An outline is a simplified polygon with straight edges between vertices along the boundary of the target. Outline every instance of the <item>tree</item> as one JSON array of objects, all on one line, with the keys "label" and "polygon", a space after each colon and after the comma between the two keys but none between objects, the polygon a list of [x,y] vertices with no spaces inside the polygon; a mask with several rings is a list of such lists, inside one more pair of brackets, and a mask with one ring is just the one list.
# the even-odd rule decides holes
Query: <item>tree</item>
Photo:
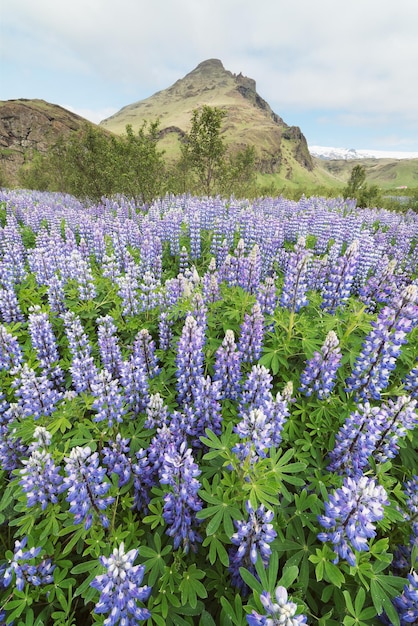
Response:
[{"label": "tree", "polygon": [[211,195],[216,184],[220,183],[224,170],[226,148],[221,133],[222,121],[226,114],[222,109],[205,105],[200,109],[195,109],[192,115],[190,132],[186,133],[184,141],[181,147],[182,159],[196,176],[202,192],[207,195]]},{"label": "tree", "polygon": [[345,198],[352,197],[352,198],[356,197],[361,188],[365,182],[366,178],[366,171],[363,165],[355,165],[351,172],[350,178],[345,189],[343,194]]}]

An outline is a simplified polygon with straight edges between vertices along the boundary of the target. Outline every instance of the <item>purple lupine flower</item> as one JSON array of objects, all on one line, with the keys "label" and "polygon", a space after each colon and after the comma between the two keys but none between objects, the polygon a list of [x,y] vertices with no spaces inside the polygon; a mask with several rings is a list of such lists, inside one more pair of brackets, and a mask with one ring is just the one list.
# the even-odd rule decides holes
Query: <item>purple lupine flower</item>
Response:
[{"label": "purple lupine flower", "polygon": [[107,626],[121,625],[126,626],[135,626],[139,622],[150,618],[151,614],[148,609],[140,607],[138,603],[143,603],[147,601],[151,593],[151,586],[141,586],[146,568],[142,565],[133,565],[139,550],[133,549],[126,553],[123,541],[118,548],[114,548],[113,553],[108,557],[100,556],[99,561],[106,570],[105,574],[97,575],[89,585],[100,592],[100,597],[95,606],[94,612],[98,614],[109,614],[103,623]]},{"label": "purple lupine flower", "polygon": [[[211,381],[210,377],[202,376],[196,379],[196,383],[192,390],[193,399],[193,403],[191,407],[186,407],[186,415],[189,410],[193,417],[193,425],[189,433],[198,439],[205,434],[205,429],[208,428],[215,434],[220,435],[222,428],[222,418],[220,401],[221,381]],[[199,446],[199,440],[195,443]]]},{"label": "purple lupine flower", "polygon": [[261,259],[259,245],[255,243],[248,258],[239,258],[239,264],[238,262],[237,273],[238,277],[237,284],[245,290],[252,294],[257,291],[260,283],[261,271]]},{"label": "purple lupine flower", "polygon": [[189,256],[187,250],[185,246],[183,246],[180,252],[179,259],[179,273],[183,274],[184,276],[185,272],[189,269]]},{"label": "purple lupine flower", "polygon": [[49,306],[51,311],[58,314],[62,314],[66,312],[65,299],[63,280],[55,274],[48,280],[48,289],[47,294]]},{"label": "purple lupine flower", "polygon": [[[414,398],[418,398],[418,366],[414,366],[416,367],[412,368],[409,374],[405,376],[405,378],[403,381],[404,385],[404,389]],[[1,337],[0,340],[1,342]]]},{"label": "purple lupine flower", "polygon": [[256,294],[257,302],[259,303],[261,311],[264,315],[274,315],[274,313],[278,303],[278,297],[274,278],[270,276],[267,276],[264,281],[264,282],[260,284]]},{"label": "purple lupine flower", "polygon": [[234,521],[237,531],[231,536],[232,547],[229,554],[230,560],[229,570],[230,570],[232,583],[239,588],[245,593],[247,588],[240,575],[239,571],[240,567],[244,567],[254,574],[256,572],[255,565],[259,556],[260,556],[265,569],[268,565],[271,553],[270,543],[276,538],[277,534],[273,527],[272,521],[274,516],[273,511],[265,509],[262,503],[255,511],[248,500],[246,506],[248,517],[247,521]]},{"label": "purple lupine flower", "polygon": [[218,278],[219,274],[216,269],[216,259],[212,257],[208,267],[208,271],[204,275],[202,279],[202,292],[203,298],[205,302],[214,302],[220,299],[221,297]]},{"label": "purple lupine flower", "polygon": [[173,325],[173,320],[172,320],[168,311],[161,310],[159,320],[159,349],[165,351],[169,349],[173,337],[173,333],[172,329]]},{"label": "purple lupine flower", "polygon": [[378,303],[389,303],[398,288],[396,278],[394,273],[397,263],[395,259],[390,260],[386,257],[378,266],[375,272],[359,290],[359,299],[366,305],[369,312],[374,312]]},{"label": "purple lupine flower", "polygon": [[384,518],[384,506],[390,505],[385,489],[376,483],[375,479],[364,475],[354,477],[346,477],[341,488],[336,489],[334,493],[329,496],[329,501],[325,503],[325,515],[318,515],[318,521],[327,531],[318,534],[318,539],[323,542],[330,541],[337,555],[333,563],[337,563],[340,558],[346,560],[352,566],[356,566],[356,557],[353,548],[359,551],[368,551],[368,539],[376,536],[374,523]]},{"label": "purple lupine flower", "polygon": [[221,382],[221,394],[220,399],[229,399],[233,400],[237,399],[240,391],[241,372],[240,369],[240,356],[238,352],[233,331],[227,330],[221,345],[217,350],[215,355],[214,372],[213,380]]},{"label": "purple lupine flower", "polygon": [[246,313],[241,328],[240,337],[237,346],[241,362],[246,363],[252,363],[258,360],[261,354],[264,337],[264,317],[261,312],[260,305],[256,302],[253,306],[250,314]]},{"label": "purple lupine flower", "polygon": [[307,306],[308,302],[306,295],[308,283],[307,279],[310,262],[312,256],[312,252],[306,249],[306,242],[305,238],[300,236],[295,246],[294,251],[289,254],[289,258],[284,279],[284,283],[280,301],[281,306],[288,309],[292,312],[299,312],[300,308]]},{"label": "purple lupine flower", "polygon": [[20,366],[23,360],[23,355],[17,339],[12,335],[4,325],[0,324],[0,370],[12,370]]},{"label": "purple lupine flower", "polygon": [[97,376],[97,369],[94,363],[88,338],[81,324],[79,317],[70,310],[62,316],[72,358],[72,363],[70,368],[74,388],[79,393],[87,390],[91,392],[91,386],[94,382]]},{"label": "purple lupine flower", "polygon": [[149,401],[149,384],[145,366],[143,359],[138,355],[132,354],[130,358],[126,361],[122,362],[121,373],[121,383],[123,390],[123,398],[128,410],[133,412],[136,415],[144,411]]},{"label": "purple lupine flower", "polygon": [[121,437],[120,433],[118,433],[115,440],[109,440],[108,445],[103,447],[102,453],[103,457],[102,461],[103,465],[107,467],[110,473],[114,473],[119,477],[118,486],[121,487],[129,482],[131,475],[131,460],[129,456],[130,449],[129,447],[130,439]]},{"label": "purple lupine flower", "polygon": [[260,408],[267,402],[271,400],[271,390],[273,385],[272,382],[273,378],[269,370],[264,365],[253,365],[243,385],[238,410],[239,415],[241,415],[249,410],[253,408]]},{"label": "purple lupine flower", "polygon": [[70,457],[63,457],[66,463],[65,468],[66,475],[61,486],[60,491],[68,490],[66,499],[70,506],[69,511],[74,514],[74,523],[78,524],[84,521],[84,527],[87,531],[92,525],[94,515],[97,515],[105,529],[110,525],[106,514],[100,513],[114,502],[114,497],[105,497],[111,486],[110,482],[104,481],[106,472],[99,464],[99,457],[97,452],[92,452],[89,446],[83,448],[78,446],[71,449]]},{"label": "purple lupine flower", "polygon": [[135,359],[137,359],[138,364],[143,364],[146,376],[151,379],[156,377],[160,373],[160,368],[158,364],[158,360],[155,352],[156,348],[155,343],[151,335],[147,329],[142,329],[137,333],[133,346],[133,355]]},{"label": "purple lupine flower", "polygon": [[168,417],[168,410],[164,403],[162,398],[159,393],[155,393],[150,395],[146,410],[147,418],[144,423],[145,428],[160,428],[165,425],[167,425]]},{"label": "purple lupine flower", "polygon": [[335,471],[349,475],[362,474],[363,468],[367,466],[369,458],[375,448],[376,442],[378,436],[377,429],[377,421],[376,416],[379,411],[379,407],[371,407],[370,403],[357,404],[357,409],[351,413],[344,424],[336,435],[334,448],[329,455],[331,462],[328,468],[331,471]]},{"label": "purple lupine flower", "polygon": [[2,286],[0,284],[0,315],[5,323],[19,322],[24,321],[24,317],[20,308],[20,305],[15,292],[13,283]]},{"label": "purple lupine flower", "polygon": [[79,250],[76,249],[71,252],[70,260],[71,268],[71,277],[77,281],[78,285],[79,298],[83,301],[92,300],[96,297],[96,290],[92,272],[88,262],[82,255]]},{"label": "purple lupine flower", "polygon": [[190,315],[186,317],[181,336],[178,343],[176,359],[177,371],[177,388],[178,394],[177,399],[179,403],[184,402],[190,404],[193,398],[192,391],[197,379],[203,374],[204,352],[203,354],[204,336],[202,329],[194,318]]},{"label": "purple lupine flower", "polygon": [[49,503],[54,503],[58,502],[59,489],[63,479],[59,473],[60,467],[55,466],[54,462],[49,452],[43,449],[35,449],[31,454],[28,460],[22,460],[24,468],[20,470],[21,479],[19,483],[27,497],[27,506],[30,507],[38,503],[42,504],[40,509],[45,510]]},{"label": "purple lupine flower", "polygon": [[129,272],[126,275],[118,277],[116,281],[119,288],[117,293],[122,300],[122,312],[125,317],[132,317],[138,314],[139,310],[139,302],[137,296],[138,283],[137,278],[133,272]]},{"label": "purple lupine flower", "polygon": [[322,292],[323,299],[321,306],[327,313],[334,314],[337,309],[344,307],[350,296],[360,257],[359,244],[356,239],[347,249],[343,256],[339,257],[336,262],[331,264],[328,278],[323,287]]},{"label": "purple lupine flower", "polygon": [[22,591],[26,583],[36,586],[40,586],[44,584],[48,584],[53,582],[53,572],[55,568],[50,559],[45,559],[35,565],[32,561],[41,553],[41,547],[33,547],[28,550],[23,551],[27,544],[28,538],[24,537],[21,541],[15,541],[13,558],[8,563],[4,569],[0,570],[0,582],[3,587],[8,587],[14,577],[14,585],[18,591]]},{"label": "purple lupine flower", "polygon": [[97,319],[98,326],[97,333],[99,351],[104,368],[108,370],[113,378],[119,378],[121,372],[122,356],[121,351],[116,334],[117,330],[113,317],[108,315]]},{"label": "purple lupine flower", "polygon": [[190,213],[189,218],[189,229],[191,258],[196,259],[200,258],[201,252],[201,219],[199,210],[195,210]]},{"label": "purple lupine flower", "polygon": [[394,598],[392,602],[400,618],[400,626],[408,626],[408,624],[416,624],[418,620],[418,573],[415,570],[407,575],[409,583],[404,586],[404,589],[401,595]]},{"label": "purple lupine flower", "polygon": [[401,351],[401,345],[407,343],[407,335],[418,322],[418,307],[417,303],[418,286],[412,284],[405,288],[399,297],[392,302],[390,306],[385,306],[379,313],[376,321],[371,323],[372,330],[365,339],[360,353],[355,361],[351,376],[346,379],[346,392],[356,391],[356,395],[365,399],[369,397],[379,400],[381,396],[381,391],[388,386],[390,375],[396,365],[396,361]]},{"label": "purple lupine flower", "polygon": [[16,429],[13,425],[13,422],[24,417],[22,406],[16,403],[5,403],[1,402],[0,423],[0,468],[5,471],[10,472],[22,466],[22,458],[26,457],[29,453],[27,446],[23,444],[21,438],[16,437]]},{"label": "purple lupine flower", "polygon": [[320,400],[329,397],[335,385],[336,373],[342,357],[337,336],[334,331],[330,331],[327,336],[320,352],[315,350],[313,358],[307,361],[305,369],[301,375],[301,385],[299,388],[306,396],[310,396],[314,392],[316,392]]},{"label": "purple lupine flower", "polygon": [[37,357],[44,371],[43,373],[50,378],[53,383],[58,387],[63,383],[63,373],[61,368],[58,363],[60,357],[56,340],[48,314],[41,311],[40,307],[36,306],[31,309],[28,320],[28,326],[32,344],[37,354]]},{"label": "purple lupine flower", "polygon": [[201,473],[193,458],[191,449],[186,447],[187,443],[183,442],[178,450],[173,446],[169,446],[164,458],[160,473],[160,483],[169,485],[173,490],[165,494],[164,499],[163,517],[168,526],[167,534],[173,538],[174,550],[181,546],[186,554],[190,549],[196,551],[196,543],[202,541],[200,536],[195,529],[197,522],[195,514],[202,508],[202,502],[197,494],[201,485],[197,478]]},{"label": "purple lupine flower", "polygon": [[205,333],[207,325],[207,317],[208,309],[201,294],[197,291],[193,296],[191,301],[192,309],[189,313],[196,321],[201,327],[204,333]]},{"label": "purple lupine flower", "polygon": [[106,420],[110,429],[116,423],[121,423],[126,410],[123,404],[123,399],[118,380],[112,378],[111,374],[106,368],[98,373],[95,380],[91,385],[91,392],[94,398],[92,409],[98,411],[92,421],[99,422]]},{"label": "purple lupine flower", "polygon": [[18,403],[21,407],[25,416],[33,416],[34,420],[39,419],[42,415],[47,416],[51,415],[56,409],[56,405],[62,399],[62,394],[55,389],[50,379],[44,374],[37,376],[34,370],[25,363],[17,372],[17,375],[12,384],[15,389],[15,394],[18,399]]},{"label": "purple lupine flower", "polygon": [[288,600],[288,593],[284,586],[278,586],[275,591],[276,602],[273,602],[270,592],[263,591],[260,595],[260,600],[267,614],[262,615],[253,610],[251,614],[246,616],[248,626],[299,626],[307,623],[307,617],[300,614],[296,616],[297,606],[294,602]]},{"label": "purple lupine flower", "polygon": [[155,308],[160,302],[160,295],[158,290],[161,286],[160,281],[155,278],[153,272],[148,271],[143,274],[141,282],[139,284],[138,299],[140,311],[149,311]]},{"label": "purple lupine flower", "polygon": [[413,430],[418,423],[418,415],[416,411],[418,400],[412,399],[408,396],[400,396],[394,402],[391,398],[384,404],[382,404],[378,413],[377,437],[373,454],[374,459],[382,463],[397,455],[399,450],[398,440],[406,436],[408,430]]}]

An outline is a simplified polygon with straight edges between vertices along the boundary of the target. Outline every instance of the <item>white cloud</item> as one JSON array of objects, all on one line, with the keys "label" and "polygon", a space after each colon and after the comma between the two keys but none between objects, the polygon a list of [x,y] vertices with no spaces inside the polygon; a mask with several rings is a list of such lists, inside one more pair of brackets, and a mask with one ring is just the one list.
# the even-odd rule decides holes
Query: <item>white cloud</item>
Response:
[{"label": "white cloud", "polygon": [[228,70],[241,72],[256,79],[259,92],[277,112],[290,107],[302,111],[317,109],[350,111],[355,114],[404,116],[418,121],[418,50],[416,32],[418,21],[418,2],[414,0],[397,0],[396,4],[377,0],[353,0],[346,2],[331,0],[207,0],[119,0],[73,0],[65,5],[55,0],[3,0],[3,58],[31,68],[77,73],[107,84],[114,100],[115,89],[130,98],[124,104],[144,98],[171,84],[206,58],[220,58]]}]

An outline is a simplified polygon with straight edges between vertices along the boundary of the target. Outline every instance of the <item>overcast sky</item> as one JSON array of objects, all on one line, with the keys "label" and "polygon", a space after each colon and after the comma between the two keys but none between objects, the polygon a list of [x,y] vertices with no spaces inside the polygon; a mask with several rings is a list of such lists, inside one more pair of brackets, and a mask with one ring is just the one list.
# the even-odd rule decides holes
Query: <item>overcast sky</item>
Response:
[{"label": "overcast sky", "polygon": [[61,105],[97,122],[126,106],[169,86],[207,58],[219,58],[227,70],[255,78],[258,92],[288,124],[300,126],[310,145],[316,145],[363,149],[418,151],[418,0],[67,0],[0,0],[0,100],[19,98],[38,98]]}]

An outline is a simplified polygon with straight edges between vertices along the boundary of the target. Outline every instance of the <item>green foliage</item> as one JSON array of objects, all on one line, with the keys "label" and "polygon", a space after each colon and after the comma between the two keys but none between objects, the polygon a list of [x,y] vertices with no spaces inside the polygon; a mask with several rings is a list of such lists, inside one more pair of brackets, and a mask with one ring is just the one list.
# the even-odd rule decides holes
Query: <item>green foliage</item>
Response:
[{"label": "green foliage", "polygon": [[222,121],[226,114],[220,108],[204,105],[201,110],[195,109],[192,114],[190,131],[186,135],[181,148],[182,160],[195,176],[202,193],[209,196],[222,178],[224,169],[224,159],[226,151],[225,142],[221,135]]}]

